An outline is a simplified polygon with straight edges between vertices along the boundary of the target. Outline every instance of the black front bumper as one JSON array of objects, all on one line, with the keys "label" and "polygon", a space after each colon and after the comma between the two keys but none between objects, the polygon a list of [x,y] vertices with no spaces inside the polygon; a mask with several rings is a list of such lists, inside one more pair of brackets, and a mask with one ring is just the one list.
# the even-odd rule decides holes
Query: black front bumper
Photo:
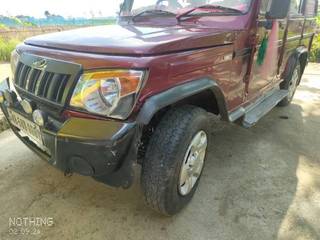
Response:
[{"label": "black front bumper", "polygon": [[[102,120],[78,118],[70,118],[63,122],[49,117],[47,125],[41,130],[44,145],[47,150],[45,151],[40,148],[32,141],[27,137],[22,137],[19,129],[11,125],[13,131],[26,145],[43,159],[65,173],[76,173],[87,176],[91,176],[96,180],[112,186],[127,188],[131,186],[134,176],[132,166],[137,157],[137,142],[139,131],[135,123],[126,123],[108,120]],[[9,108],[29,119],[32,120],[23,110],[18,101]],[[3,112],[10,123],[8,112],[8,105],[5,101],[1,106]]]}]

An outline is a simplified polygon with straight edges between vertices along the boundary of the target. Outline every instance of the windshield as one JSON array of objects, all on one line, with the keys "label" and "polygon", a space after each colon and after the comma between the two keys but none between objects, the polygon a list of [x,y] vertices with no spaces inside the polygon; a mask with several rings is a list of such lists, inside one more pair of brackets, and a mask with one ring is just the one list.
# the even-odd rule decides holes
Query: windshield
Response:
[{"label": "windshield", "polygon": [[[218,6],[235,9],[240,11],[244,13],[248,12],[252,0],[126,0],[127,4],[132,5],[132,8],[128,7],[127,10],[123,10],[121,14],[123,16],[133,16],[141,13],[147,11],[161,10],[162,11],[170,12],[177,15],[187,11],[194,8],[206,5],[213,5]],[[220,15],[222,13],[219,11]]]}]

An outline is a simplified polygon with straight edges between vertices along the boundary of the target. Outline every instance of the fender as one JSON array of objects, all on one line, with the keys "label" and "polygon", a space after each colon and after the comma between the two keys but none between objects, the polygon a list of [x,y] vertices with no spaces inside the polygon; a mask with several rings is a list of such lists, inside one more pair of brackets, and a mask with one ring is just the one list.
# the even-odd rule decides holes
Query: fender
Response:
[{"label": "fender", "polygon": [[300,57],[302,54],[307,53],[309,52],[307,47],[303,46],[301,46],[297,48],[294,54],[296,57]]},{"label": "fender", "polygon": [[290,60],[293,58],[295,59],[295,63],[294,61],[295,64],[303,54],[309,54],[308,48],[304,46],[301,46],[297,48],[292,54],[289,58],[288,63],[286,64],[290,64]]},{"label": "fender", "polygon": [[216,82],[208,78],[202,78],[204,79],[195,80],[172,88],[153,96],[146,100],[137,117],[137,123],[145,125],[149,124],[154,115],[160,110],[164,108],[180,101],[187,98],[200,93],[206,90],[211,90],[215,96],[218,103],[220,113],[223,120],[228,120],[228,113],[224,96],[220,88]]},{"label": "fender", "polygon": [[[300,59],[300,63],[302,64],[301,69],[303,75],[306,65],[307,67],[309,53],[309,49],[307,47],[303,46],[297,48],[295,53],[297,61],[298,60]],[[301,58],[302,56],[303,55],[307,56],[305,58]]]},{"label": "fender", "polygon": [[[301,56],[305,54],[307,54],[307,56],[309,55],[309,51],[307,47],[303,46],[301,46],[297,48],[293,55],[294,55],[294,56],[297,60],[300,59]],[[305,64],[306,66],[307,62],[307,58],[304,60],[306,61]]]},{"label": "fender", "polygon": [[[291,70],[292,72],[292,68],[296,65],[297,61],[299,61],[300,57],[304,54],[307,54],[307,57],[309,53],[308,48],[307,48],[304,46],[300,46],[294,51],[288,59],[287,64],[286,62],[286,67],[282,75],[283,79],[288,73],[289,75]],[[303,65],[301,69],[302,71],[302,75],[303,73],[307,63],[307,59],[308,58],[304,59],[304,67]]]}]

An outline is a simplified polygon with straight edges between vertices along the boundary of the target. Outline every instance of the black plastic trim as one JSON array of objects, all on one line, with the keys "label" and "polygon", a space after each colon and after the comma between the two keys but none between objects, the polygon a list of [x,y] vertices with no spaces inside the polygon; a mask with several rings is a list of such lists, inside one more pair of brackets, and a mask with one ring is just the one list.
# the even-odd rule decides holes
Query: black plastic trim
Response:
[{"label": "black plastic trim", "polygon": [[164,108],[180,101],[209,89],[213,92],[218,102],[220,112],[221,116],[224,120],[228,120],[228,114],[224,96],[217,83],[209,78],[205,78],[203,79],[197,80],[186,83],[172,88],[149,98],[144,104],[137,117],[136,122],[142,124],[147,125],[158,111]]},{"label": "black plastic trim", "polygon": [[[96,122],[95,128],[101,127],[105,130],[102,137],[93,138],[79,133],[78,128],[72,128],[68,130],[68,135],[61,134],[61,130],[68,127],[60,121],[58,127],[54,129],[46,125],[42,130],[42,136],[44,144],[47,150],[46,152],[37,146],[27,137],[22,137],[19,133],[19,129],[9,123],[11,128],[15,134],[21,141],[41,158],[51,165],[67,174],[72,173],[76,173],[81,175],[94,177],[94,179],[110,186],[128,188],[132,185],[134,178],[133,164],[137,160],[138,142],[141,134],[141,130],[135,122],[126,123],[122,122],[117,122],[109,120],[101,120],[100,124]],[[30,120],[30,116],[26,115],[17,101],[9,107]],[[8,120],[7,103],[2,103],[0,107]],[[92,119],[83,119],[88,125],[93,124]]]},{"label": "black plastic trim", "polygon": [[[42,71],[42,74],[48,73],[57,74],[62,74],[70,77],[66,83],[63,96],[62,95],[61,103],[58,103],[48,97],[39,96],[35,93],[29,92],[29,89],[22,88],[15,83],[20,78],[16,75],[19,75],[19,67],[15,75],[14,84],[19,93],[25,97],[33,99],[50,107],[57,108],[61,108],[65,106],[68,102],[73,92],[73,89],[82,71],[82,66],[76,63],[63,61],[26,53],[20,54],[19,62],[23,64],[23,68],[27,67],[31,69],[37,69]],[[45,60],[47,64],[45,68],[41,69],[34,67],[34,63],[41,60]],[[39,77],[42,77],[41,73]],[[53,79],[47,79],[50,81]]]}]

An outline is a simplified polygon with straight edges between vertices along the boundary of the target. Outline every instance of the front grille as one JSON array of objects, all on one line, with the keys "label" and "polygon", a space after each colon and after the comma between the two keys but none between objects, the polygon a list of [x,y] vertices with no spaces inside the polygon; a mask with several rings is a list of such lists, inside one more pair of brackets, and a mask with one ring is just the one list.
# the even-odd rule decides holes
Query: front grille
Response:
[{"label": "front grille", "polygon": [[20,62],[17,67],[15,78],[15,82],[18,87],[33,95],[38,97],[43,98],[52,102],[60,104],[63,104],[63,98],[67,84],[70,79],[70,74],[62,74],[35,69]]},{"label": "front grille", "polygon": [[[20,95],[42,100],[47,103],[61,106],[65,105],[67,99],[72,92],[72,87],[81,69],[81,66],[70,62],[59,61],[52,59],[47,59],[37,56],[26,54],[20,55],[20,60],[17,66],[14,78],[15,86]],[[42,68],[33,67],[33,64],[40,60],[46,60],[46,67]]]}]

